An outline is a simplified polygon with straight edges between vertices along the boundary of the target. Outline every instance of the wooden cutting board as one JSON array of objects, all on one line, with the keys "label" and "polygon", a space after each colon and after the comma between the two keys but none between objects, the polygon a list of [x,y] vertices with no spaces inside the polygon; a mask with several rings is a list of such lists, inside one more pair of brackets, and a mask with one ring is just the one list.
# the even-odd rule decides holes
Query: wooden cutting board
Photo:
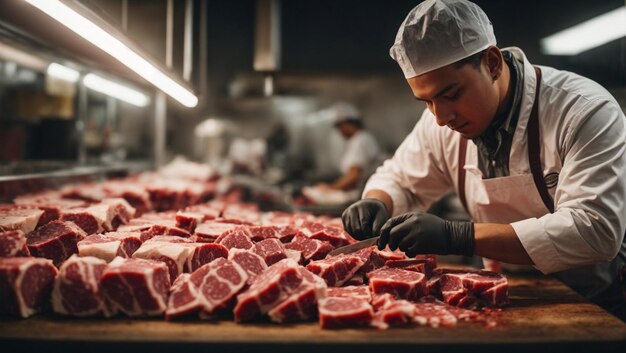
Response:
[{"label": "wooden cutting board", "polygon": [[571,352],[588,351],[626,351],[626,324],[586,300],[555,279],[535,276],[509,276],[511,305],[490,317],[497,323],[494,328],[482,323],[462,322],[452,328],[410,327],[385,330],[365,329],[321,330],[316,323],[280,325],[270,323],[238,324],[228,320],[206,321],[168,322],[161,319],[81,319],[42,315],[24,320],[2,318],[0,322],[0,352],[25,351],[48,352],[52,351],[109,352],[130,349],[135,351],[220,352],[268,351],[275,352],[350,352],[354,351],[389,352],[445,352],[452,348],[484,352],[538,351],[547,350],[553,352],[565,349]]}]

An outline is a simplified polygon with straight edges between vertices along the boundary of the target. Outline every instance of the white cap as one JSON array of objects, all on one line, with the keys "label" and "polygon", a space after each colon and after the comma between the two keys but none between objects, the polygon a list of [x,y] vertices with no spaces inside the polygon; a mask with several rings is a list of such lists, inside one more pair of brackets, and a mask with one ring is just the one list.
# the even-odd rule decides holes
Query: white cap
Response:
[{"label": "white cap", "polygon": [[335,124],[345,121],[360,121],[361,117],[359,112],[357,108],[353,105],[348,103],[341,102],[333,105],[330,109],[330,113]]},{"label": "white cap", "polygon": [[496,40],[492,25],[487,16],[481,8],[472,2],[464,0],[426,0],[411,10],[399,29],[394,43],[390,50],[390,55],[400,66],[407,79],[435,70],[470,56],[496,44]]}]

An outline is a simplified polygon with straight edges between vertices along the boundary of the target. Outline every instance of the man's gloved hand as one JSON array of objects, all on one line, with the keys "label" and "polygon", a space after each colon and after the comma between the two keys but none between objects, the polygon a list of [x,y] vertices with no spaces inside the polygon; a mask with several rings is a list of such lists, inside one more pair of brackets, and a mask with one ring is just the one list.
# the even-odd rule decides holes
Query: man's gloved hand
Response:
[{"label": "man's gloved hand", "polygon": [[343,212],[342,217],[344,228],[347,232],[357,240],[361,240],[377,236],[380,232],[382,227],[389,218],[386,206],[382,201],[375,199],[362,199],[352,204]]},{"label": "man's gloved hand", "polygon": [[418,211],[404,214],[390,219],[385,223],[381,230],[378,246],[381,251],[388,244],[391,250],[399,249],[404,252],[410,257],[420,254],[437,254],[444,255],[451,254],[472,256],[474,251],[474,224],[470,222],[444,220],[434,215]]}]

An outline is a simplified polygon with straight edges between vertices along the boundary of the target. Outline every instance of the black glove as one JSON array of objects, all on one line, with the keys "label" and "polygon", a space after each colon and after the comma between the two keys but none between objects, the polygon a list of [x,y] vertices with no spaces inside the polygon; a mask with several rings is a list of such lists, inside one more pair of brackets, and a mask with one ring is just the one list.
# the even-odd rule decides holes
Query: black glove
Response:
[{"label": "black glove", "polygon": [[382,227],[389,218],[386,206],[382,201],[375,199],[363,199],[352,204],[343,212],[342,217],[344,228],[347,232],[357,240],[361,240],[375,236],[379,234]]},{"label": "black glove", "polygon": [[431,214],[418,211],[404,214],[388,220],[384,225],[381,230],[378,246],[381,251],[388,244],[391,250],[401,249],[409,258],[419,254],[435,254],[446,255],[451,254],[472,256],[474,251],[474,224],[470,222],[445,220]]}]

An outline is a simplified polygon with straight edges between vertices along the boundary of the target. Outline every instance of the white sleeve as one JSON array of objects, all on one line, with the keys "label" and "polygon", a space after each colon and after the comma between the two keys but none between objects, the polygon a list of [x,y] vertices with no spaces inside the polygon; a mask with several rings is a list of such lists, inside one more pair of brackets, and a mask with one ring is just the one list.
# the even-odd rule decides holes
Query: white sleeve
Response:
[{"label": "white sleeve", "polygon": [[512,224],[521,242],[538,269],[544,273],[550,273],[598,262],[611,261],[617,254],[623,240],[626,224],[626,119],[615,102],[592,102],[579,112],[572,124],[573,128],[565,131],[564,143],[561,155],[563,162],[555,195],[555,212],[542,217],[523,220]]},{"label": "white sleeve", "polygon": [[349,141],[347,145],[344,153],[341,159],[340,165],[342,173],[347,173],[350,168],[354,167],[358,167],[365,168],[368,160],[367,155],[367,146],[364,145],[366,142],[361,134],[359,134]]},{"label": "white sleeve", "polygon": [[434,118],[426,109],[420,120],[412,131],[405,139],[395,152],[393,157],[384,162],[369,179],[364,189],[363,196],[370,190],[379,189],[389,194],[393,202],[393,216],[402,214],[417,208],[425,211],[431,204],[439,199],[451,186],[450,177],[444,173],[442,148],[434,130],[440,127],[434,125]]}]

